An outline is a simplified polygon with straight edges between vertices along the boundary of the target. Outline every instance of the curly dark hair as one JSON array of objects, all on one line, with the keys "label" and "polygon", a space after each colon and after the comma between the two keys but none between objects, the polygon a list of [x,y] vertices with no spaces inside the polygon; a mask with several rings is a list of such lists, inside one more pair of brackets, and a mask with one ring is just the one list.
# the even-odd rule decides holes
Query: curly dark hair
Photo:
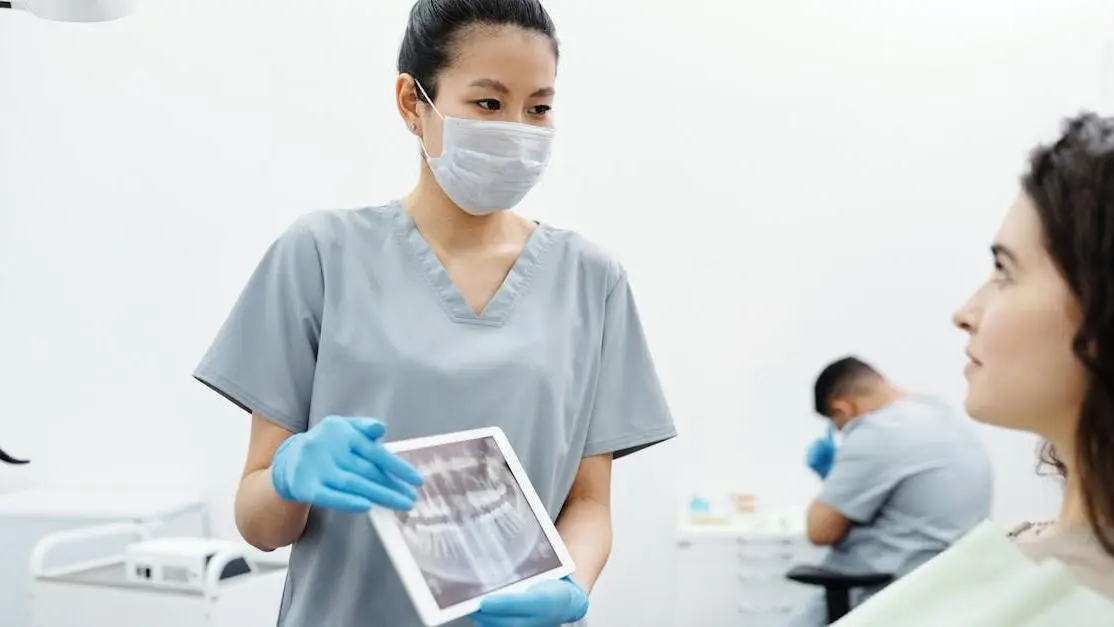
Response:
[{"label": "curly dark hair", "polygon": [[[1081,408],[1075,442],[1076,454],[1072,471],[1077,473],[1089,522],[1106,552],[1114,557],[1114,119],[1085,112],[1065,121],[1061,137],[1052,144],[1039,146],[1031,155],[1028,172],[1022,176],[1023,188],[1034,203],[1042,224],[1045,246],[1077,301],[1082,319],[1071,348],[1088,373],[1087,392]],[[1041,458],[1067,479],[1068,469],[1051,444],[1044,443]]]}]

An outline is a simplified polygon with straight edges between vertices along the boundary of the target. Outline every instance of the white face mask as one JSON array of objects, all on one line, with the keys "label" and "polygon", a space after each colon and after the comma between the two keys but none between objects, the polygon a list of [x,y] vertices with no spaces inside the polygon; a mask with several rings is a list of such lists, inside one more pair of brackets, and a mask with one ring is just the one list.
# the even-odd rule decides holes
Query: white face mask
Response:
[{"label": "white face mask", "polygon": [[431,157],[422,143],[423,152],[433,175],[447,196],[463,210],[473,215],[485,215],[514,207],[535,186],[547,167],[551,155],[554,129],[510,122],[475,120],[446,117],[437,110],[421,85],[415,81],[418,88],[443,121],[442,152],[441,157]]}]

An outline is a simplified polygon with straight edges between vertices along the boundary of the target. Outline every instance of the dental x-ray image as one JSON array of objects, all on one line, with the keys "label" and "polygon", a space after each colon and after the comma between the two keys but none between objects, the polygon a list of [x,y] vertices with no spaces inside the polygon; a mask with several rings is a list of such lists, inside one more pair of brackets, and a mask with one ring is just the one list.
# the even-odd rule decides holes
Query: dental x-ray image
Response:
[{"label": "dental x-ray image", "polygon": [[449,443],[397,453],[418,469],[425,480],[414,508],[408,512],[395,512],[404,538],[439,606],[445,608],[558,567],[561,563],[494,439],[486,438]]}]

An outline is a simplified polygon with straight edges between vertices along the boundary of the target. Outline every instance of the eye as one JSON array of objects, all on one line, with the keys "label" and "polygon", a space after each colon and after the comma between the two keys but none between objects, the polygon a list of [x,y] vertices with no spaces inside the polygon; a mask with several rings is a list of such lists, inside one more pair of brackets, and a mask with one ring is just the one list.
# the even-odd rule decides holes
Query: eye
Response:
[{"label": "eye", "polygon": [[1009,279],[1009,273],[1005,266],[998,259],[994,259],[994,281],[1000,283],[1007,282]]},{"label": "eye", "polygon": [[497,111],[501,109],[501,105],[500,101],[493,99],[480,99],[482,100],[473,101],[476,105],[488,111]]},{"label": "eye", "polygon": [[551,105],[542,104],[532,107],[528,110],[531,115],[539,116],[543,116],[547,114],[552,109]]}]

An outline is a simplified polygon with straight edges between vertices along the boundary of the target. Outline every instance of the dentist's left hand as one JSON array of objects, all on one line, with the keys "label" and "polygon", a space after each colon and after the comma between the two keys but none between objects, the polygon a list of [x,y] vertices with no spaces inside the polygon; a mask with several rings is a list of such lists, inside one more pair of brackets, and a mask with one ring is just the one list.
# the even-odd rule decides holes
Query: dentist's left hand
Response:
[{"label": "dentist's left hand", "polygon": [[491,596],[485,599],[479,611],[469,616],[477,627],[557,627],[582,620],[588,614],[589,600],[584,591],[567,576],[561,579],[542,582],[522,592]]}]

